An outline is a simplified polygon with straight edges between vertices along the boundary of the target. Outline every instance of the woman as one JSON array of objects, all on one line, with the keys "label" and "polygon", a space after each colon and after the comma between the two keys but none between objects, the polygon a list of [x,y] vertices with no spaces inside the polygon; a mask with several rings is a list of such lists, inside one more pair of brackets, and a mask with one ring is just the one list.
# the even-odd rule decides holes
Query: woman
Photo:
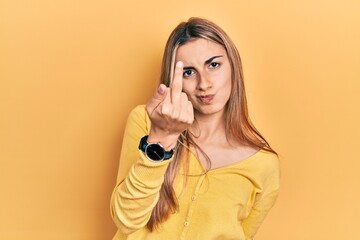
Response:
[{"label": "woman", "polygon": [[174,29],[167,42],[163,58],[160,86],[146,105],[136,107],[129,116],[124,136],[117,182],[111,201],[111,213],[118,230],[114,239],[252,239],[267,213],[273,205],[278,194],[279,184],[279,167],[277,154],[249,121],[240,57],[235,46],[223,30],[210,21],[199,18],[191,18]]}]

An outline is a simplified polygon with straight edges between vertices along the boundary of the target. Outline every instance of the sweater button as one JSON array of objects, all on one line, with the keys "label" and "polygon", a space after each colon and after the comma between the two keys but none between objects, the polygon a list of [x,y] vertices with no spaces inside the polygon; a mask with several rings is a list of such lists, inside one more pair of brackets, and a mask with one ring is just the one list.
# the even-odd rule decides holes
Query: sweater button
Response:
[{"label": "sweater button", "polygon": [[197,196],[196,195],[192,195],[191,200],[194,201],[196,200]]},{"label": "sweater button", "polygon": [[188,227],[189,226],[189,222],[187,221],[185,221],[184,224],[185,227]]}]

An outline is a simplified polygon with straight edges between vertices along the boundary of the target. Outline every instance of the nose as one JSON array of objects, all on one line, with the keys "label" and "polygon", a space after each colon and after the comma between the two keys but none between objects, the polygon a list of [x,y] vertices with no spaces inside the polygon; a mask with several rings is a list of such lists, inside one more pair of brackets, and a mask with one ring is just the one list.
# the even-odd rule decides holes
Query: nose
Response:
[{"label": "nose", "polygon": [[199,91],[205,91],[212,87],[212,83],[209,77],[204,74],[199,74],[198,77],[198,83],[197,87]]}]

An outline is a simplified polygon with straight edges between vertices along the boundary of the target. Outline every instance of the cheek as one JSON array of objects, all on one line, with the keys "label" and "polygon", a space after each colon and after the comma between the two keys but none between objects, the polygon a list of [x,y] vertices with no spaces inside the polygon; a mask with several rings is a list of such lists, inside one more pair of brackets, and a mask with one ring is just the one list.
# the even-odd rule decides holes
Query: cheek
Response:
[{"label": "cheek", "polygon": [[226,70],[226,73],[224,77],[225,77],[225,86],[230,89],[228,90],[231,91],[232,86],[231,75],[231,71],[230,66],[227,72]]},{"label": "cheek", "polygon": [[231,94],[232,84],[231,79],[231,75],[229,74],[225,74],[223,77],[223,82],[221,87],[220,85],[221,90],[222,88],[223,90],[224,97],[228,99],[229,98]]},{"label": "cheek", "polygon": [[227,72],[225,71],[220,74],[216,76],[214,76],[214,84],[215,84],[219,87],[217,88],[226,89],[231,88],[232,83],[231,82],[231,75]]},{"label": "cheek", "polygon": [[192,87],[192,86],[189,81],[183,81],[183,83],[182,92],[186,93],[188,96],[188,98],[191,93],[193,88]]},{"label": "cheek", "polygon": [[227,84],[228,92],[228,97],[230,97],[232,89],[232,82],[230,76]]}]

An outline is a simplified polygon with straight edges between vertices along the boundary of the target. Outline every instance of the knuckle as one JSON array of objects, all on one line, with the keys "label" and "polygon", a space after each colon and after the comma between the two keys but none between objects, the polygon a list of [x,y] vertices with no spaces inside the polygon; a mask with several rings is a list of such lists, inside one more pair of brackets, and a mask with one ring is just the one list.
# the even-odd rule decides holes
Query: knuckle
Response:
[{"label": "knuckle", "polygon": [[177,120],[181,119],[181,112],[179,111],[174,111],[172,116],[173,118],[173,120]]},{"label": "knuckle", "polygon": [[170,111],[169,106],[168,108],[167,104],[164,104],[161,109],[161,111],[160,111],[163,116],[169,115]]},{"label": "knuckle", "polygon": [[193,111],[193,106],[190,100],[189,102],[188,100],[187,105],[189,111]]},{"label": "knuckle", "polygon": [[182,92],[181,91],[181,96],[184,101],[186,101],[184,100],[188,101],[188,97],[186,93]]}]

